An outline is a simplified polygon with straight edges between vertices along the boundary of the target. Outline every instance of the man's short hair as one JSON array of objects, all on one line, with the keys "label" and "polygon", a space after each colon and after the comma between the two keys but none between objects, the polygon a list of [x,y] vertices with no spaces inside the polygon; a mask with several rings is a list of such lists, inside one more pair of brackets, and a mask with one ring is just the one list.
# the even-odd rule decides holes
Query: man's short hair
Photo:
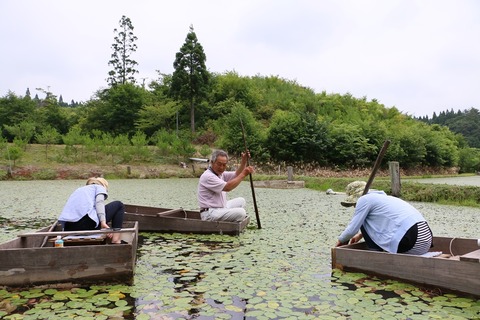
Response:
[{"label": "man's short hair", "polygon": [[217,160],[218,156],[226,157],[228,162],[228,153],[223,150],[215,150],[212,154],[211,159],[211,163],[213,163]]}]

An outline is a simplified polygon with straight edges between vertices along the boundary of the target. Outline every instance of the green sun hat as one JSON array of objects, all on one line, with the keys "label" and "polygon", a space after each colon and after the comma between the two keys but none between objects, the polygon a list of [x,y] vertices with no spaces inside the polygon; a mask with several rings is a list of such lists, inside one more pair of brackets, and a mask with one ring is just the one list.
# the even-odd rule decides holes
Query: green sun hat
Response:
[{"label": "green sun hat", "polygon": [[347,197],[341,202],[341,205],[345,207],[349,207],[353,206],[357,203],[358,199],[358,198],[362,196],[366,185],[366,182],[362,181],[355,181],[347,185],[346,189],[346,193]]}]

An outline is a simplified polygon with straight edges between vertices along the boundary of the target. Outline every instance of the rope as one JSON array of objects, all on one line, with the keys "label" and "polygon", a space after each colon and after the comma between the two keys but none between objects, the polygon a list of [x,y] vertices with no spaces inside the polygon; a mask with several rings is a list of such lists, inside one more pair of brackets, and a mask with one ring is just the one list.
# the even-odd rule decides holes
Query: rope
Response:
[{"label": "rope", "polygon": [[453,257],[454,256],[452,250],[452,244],[454,240],[455,239],[456,239],[455,237],[451,239],[449,246],[450,255]]}]

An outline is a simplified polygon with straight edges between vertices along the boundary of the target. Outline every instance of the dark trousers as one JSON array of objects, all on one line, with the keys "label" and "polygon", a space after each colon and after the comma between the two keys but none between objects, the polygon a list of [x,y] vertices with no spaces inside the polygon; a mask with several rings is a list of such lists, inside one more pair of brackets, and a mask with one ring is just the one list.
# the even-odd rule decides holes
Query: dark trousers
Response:
[{"label": "dark trousers", "polygon": [[[121,229],[123,223],[123,219],[125,210],[124,204],[120,201],[113,201],[105,205],[106,217],[107,224],[111,222],[111,227],[114,229]],[[66,231],[70,231],[93,230],[101,228],[100,223],[96,228],[95,223],[87,214],[78,221],[76,222],[65,222],[64,229]]]},{"label": "dark trousers", "polygon": [[106,220],[107,222],[111,222],[111,225],[113,229],[121,229],[122,227],[125,209],[125,208],[124,204],[120,201],[112,201],[105,206],[106,214]]},{"label": "dark trousers", "polygon": [[[397,253],[402,253],[412,249],[416,242],[418,233],[418,228],[416,223],[407,231],[401,240],[397,249]],[[369,249],[383,251],[383,249],[376,244],[371,238],[368,234],[362,225],[361,230],[364,239]]]}]

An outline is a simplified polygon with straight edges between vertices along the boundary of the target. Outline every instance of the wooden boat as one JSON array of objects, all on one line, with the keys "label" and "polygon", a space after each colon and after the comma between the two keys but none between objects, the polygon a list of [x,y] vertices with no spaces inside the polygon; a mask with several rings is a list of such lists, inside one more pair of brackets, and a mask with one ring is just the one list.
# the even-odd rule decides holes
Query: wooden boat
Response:
[{"label": "wooden boat", "polygon": [[473,295],[480,296],[480,244],[477,239],[452,238],[444,237],[434,237],[434,246],[430,250],[433,256],[435,252],[437,256],[431,257],[402,254],[394,254],[368,250],[364,242],[332,248],[332,268],[377,275],[401,280],[431,287]]},{"label": "wooden boat", "polygon": [[[47,284],[52,286],[68,284],[78,285],[110,283],[121,283],[132,284],[136,258],[136,252],[138,240],[138,223],[132,222],[125,222],[122,229],[117,231],[100,230],[78,231],[52,231],[54,226],[44,228],[35,232],[19,234],[17,238],[0,244],[0,286],[11,287],[24,287]],[[107,244],[106,233],[121,232],[121,238],[127,244]],[[58,234],[64,238],[64,247],[55,247],[55,241]]]},{"label": "wooden boat", "polygon": [[125,211],[124,220],[129,221],[138,221],[140,231],[165,232],[193,233],[200,234],[217,234],[238,235],[245,230],[251,219],[247,216],[242,222],[210,221],[201,220],[200,211],[187,210],[180,208],[176,209],[172,209],[144,206],[133,205],[125,204]]}]

